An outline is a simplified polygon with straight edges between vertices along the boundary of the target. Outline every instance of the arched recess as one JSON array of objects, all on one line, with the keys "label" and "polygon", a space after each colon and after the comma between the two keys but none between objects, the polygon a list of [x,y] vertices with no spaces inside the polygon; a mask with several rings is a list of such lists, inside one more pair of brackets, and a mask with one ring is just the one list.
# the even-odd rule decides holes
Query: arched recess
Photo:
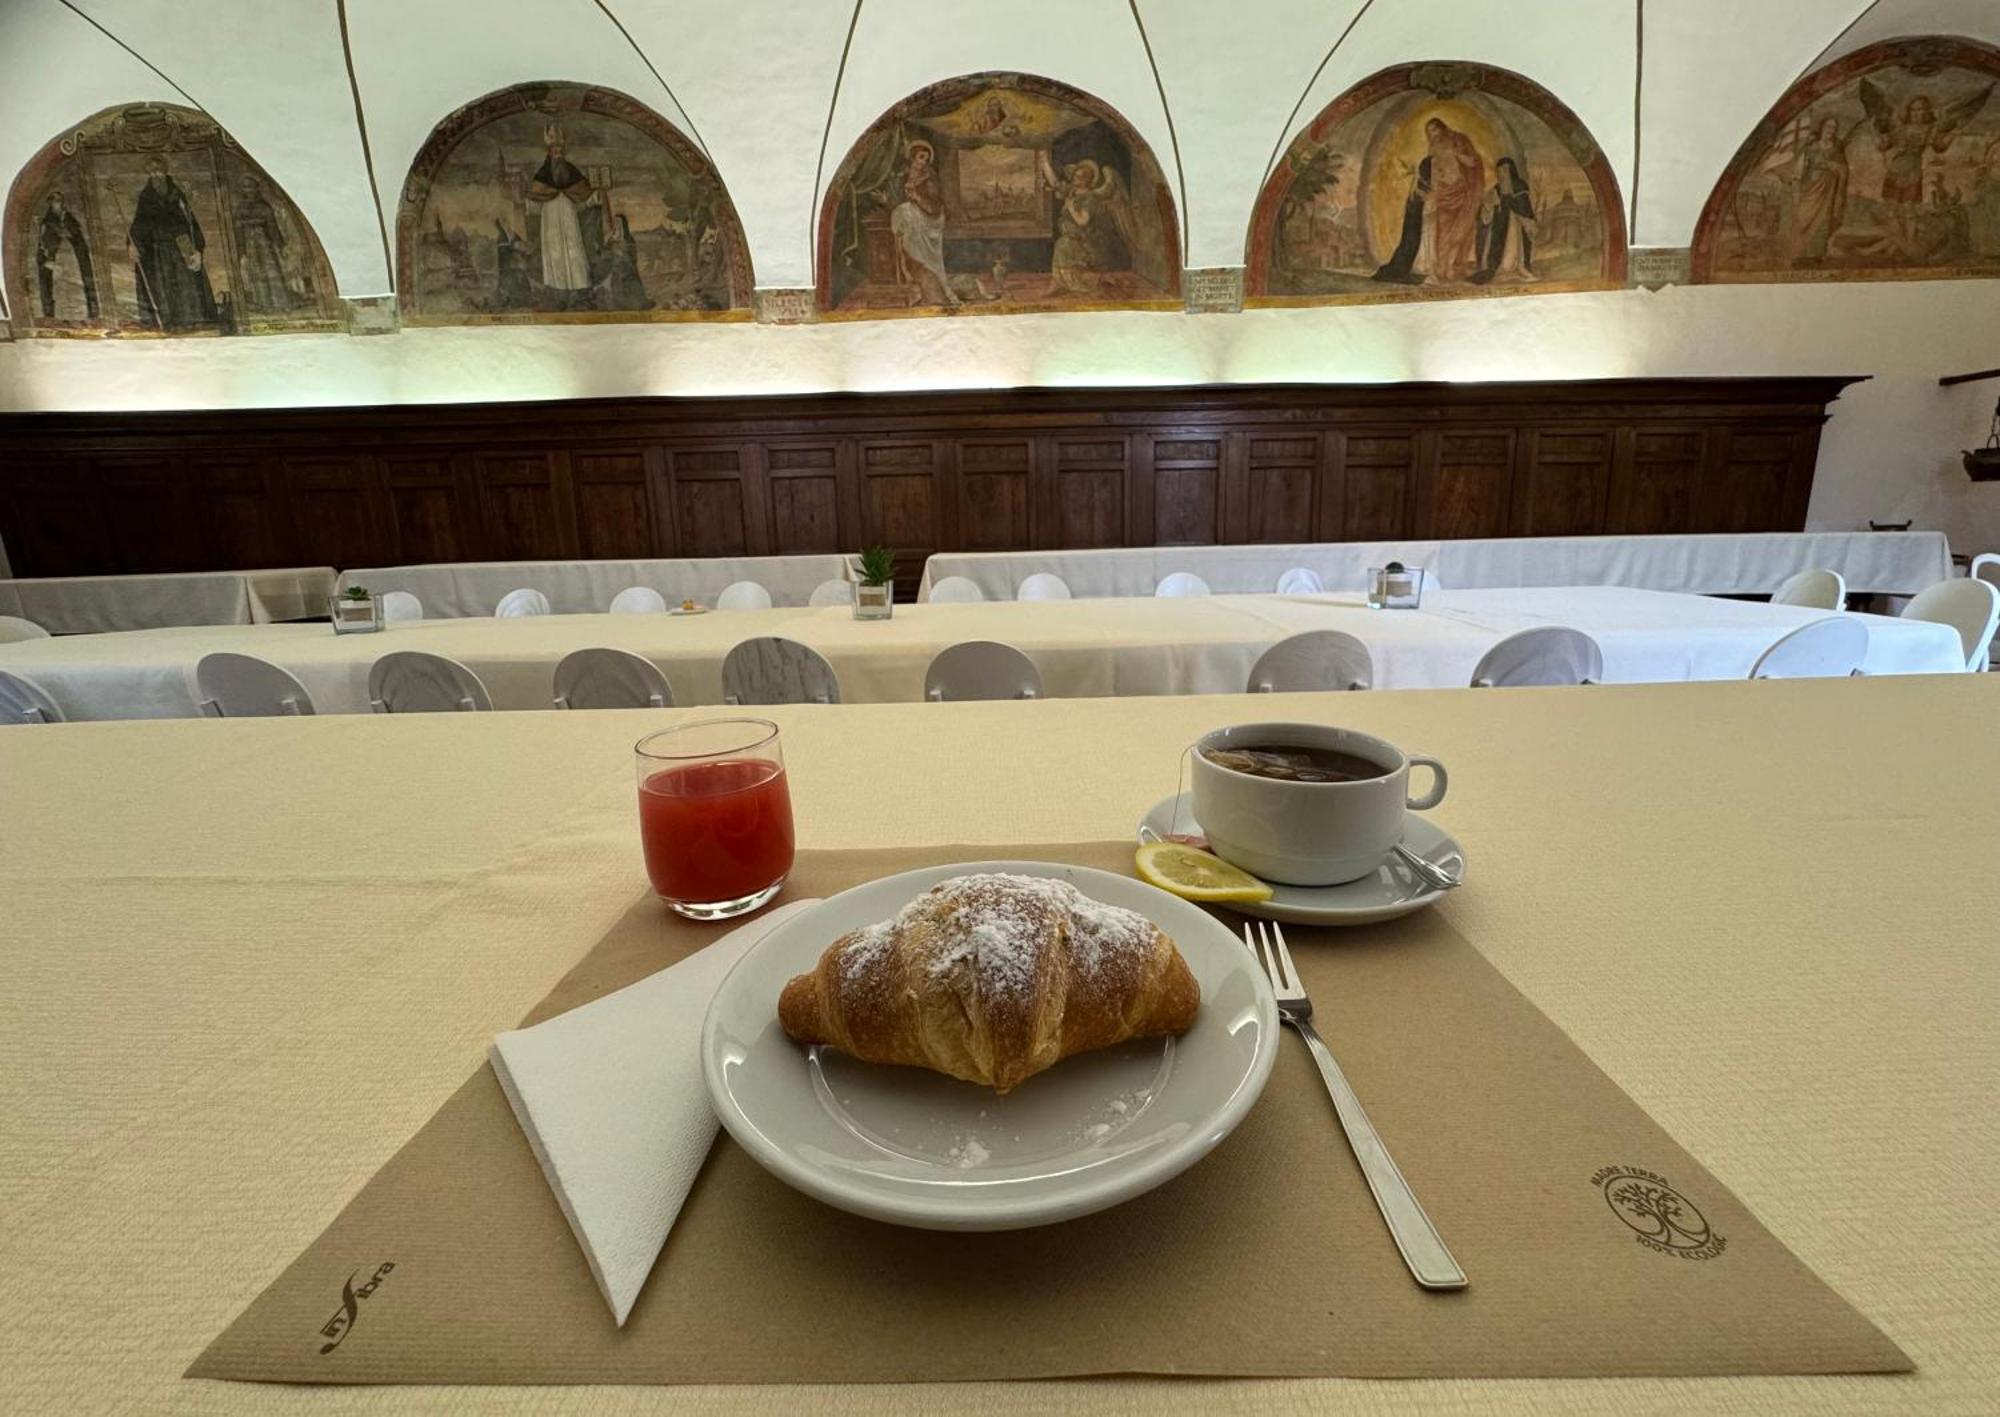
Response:
[{"label": "arched recess", "polygon": [[1626,284],[1627,241],[1623,205],[1614,173],[1588,128],[1559,100],[1532,80],[1508,70],[1468,62],[1407,63],[1382,70],[1340,95],[1291,143],[1267,180],[1254,209],[1247,250],[1246,302],[1265,306],[1493,296],[1615,288]]},{"label": "arched recess", "polygon": [[747,242],[722,180],[700,151],[668,121],[635,99],[606,88],[559,81],[510,86],[459,109],[437,124],[419,151],[403,188],[397,216],[397,282],[403,322],[422,325],[748,319],[753,285]]},{"label": "arched recess", "polygon": [[1698,282],[1771,282],[1975,278],[2000,274],[2000,49],[1964,38],[1935,36],[1875,43],[1807,75],[1784,94],[1741,145],[1705,203],[1692,244],[1692,278]]},{"label": "arched recess", "polygon": [[1020,73],[990,72],[945,80],[900,101],[869,126],[845,156],[826,190],[819,222],[816,293],[820,311],[841,318],[1119,308],[1180,309],[1180,243],[1174,202],[1160,165],[1147,144],[1112,107],[1068,85]]},{"label": "arched recess", "polygon": [[14,179],[4,212],[5,267],[16,336],[125,337],[246,335],[342,329],[345,322],[333,275],[316,235],[290,199],[229,134],[201,111],[173,105],[149,103],[104,109],[45,145]]}]

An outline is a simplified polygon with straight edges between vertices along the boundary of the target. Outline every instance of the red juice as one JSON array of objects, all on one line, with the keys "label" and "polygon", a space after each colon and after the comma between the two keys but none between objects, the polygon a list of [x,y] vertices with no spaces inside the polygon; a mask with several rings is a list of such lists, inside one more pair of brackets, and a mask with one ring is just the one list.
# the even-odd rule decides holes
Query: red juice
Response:
[{"label": "red juice", "polygon": [[782,765],[766,758],[740,758],[684,764],[650,774],[639,787],[642,842],[648,874],[656,893],[670,900],[694,903],[714,903],[747,897],[777,882],[790,871],[794,857],[794,830],[787,780]]}]

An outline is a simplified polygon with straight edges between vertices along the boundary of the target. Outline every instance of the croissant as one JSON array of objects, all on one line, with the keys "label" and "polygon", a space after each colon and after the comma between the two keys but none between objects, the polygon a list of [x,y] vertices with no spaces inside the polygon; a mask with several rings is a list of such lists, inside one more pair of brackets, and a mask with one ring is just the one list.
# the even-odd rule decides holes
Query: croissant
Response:
[{"label": "croissant", "polygon": [[778,1017],[787,1034],[803,1044],[829,1044],[863,1061],[921,1066],[1004,1093],[1068,1056],[1134,1039],[1184,1033],[1194,1023],[1200,988],[1171,938],[1143,916],[1091,900],[1066,881],[1008,874],[976,874],[944,880],[905,906],[895,918],[846,934],[827,948],[812,971],[793,977],[781,994]]}]

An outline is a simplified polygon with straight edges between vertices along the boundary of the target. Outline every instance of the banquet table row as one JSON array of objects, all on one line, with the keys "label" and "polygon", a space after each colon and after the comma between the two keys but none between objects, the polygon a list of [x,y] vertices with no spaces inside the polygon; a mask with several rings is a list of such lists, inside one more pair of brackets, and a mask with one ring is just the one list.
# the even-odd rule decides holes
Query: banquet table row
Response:
[{"label": "banquet table row", "polygon": [[[554,667],[568,652],[593,645],[629,650],[660,666],[679,704],[721,703],[723,658],[740,641],[775,634],[811,646],[831,661],[847,703],[922,700],[926,668],[941,649],[970,640],[1001,640],[1034,660],[1049,698],[1241,692],[1259,654],[1286,636],[1317,629],[1346,630],[1369,646],[1378,689],[1466,686],[1483,652],[1509,633],[1552,623],[1580,628],[1600,642],[1610,683],[1743,678],[1773,641],[1827,612],[1613,587],[1438,592],[1416,610],[1371,611],[1360,597],[1259,595],[1043,602],[933,603],[900,607],[889,621],[857,621],[846,607],[792,607],[695,615],[560,615],[390,623],[380,634],[335,635],[328,626],[200,627],[0,645],[0,666],[33,679],[71,718],[170,717],[196,714],[195,664],[216,650],[252,654],[282,666],[304,683],[320,713],[365,712],[371,663],[390,650],[422,650],[459,660],[483,680],[497,709],[550,708]],[[1868,673],[1954,673],[1965,663],[1956,632],[1942,625],[1862,614],[1870,632]]]},{"label": "banquet table row", "polygon": [[80,577],[0,579],[0,614],[27,618],[53,634],[95,633],[190,625],[234,625],[292,621],[324,616],[336,581],[333,569],[325,566],[234,571]]},{"label": "banquet table row", "polygon": [[[2000,1168],[1992,1010],[2000,980],[1988,922],[2000,917],[1998,680],[1963,677],[1270,698],[1258,713],[1366,728],[1450,763],[1452,792],[1438,815],[1466,846],[1469,882],[1435,909],[1784,1243],[1909,1354],[1917,1371],[1904,1376],[1193,1380],[1120,1376],[1007,1384],[752,1387],[315,1387],[190,1380],[181,1373],[484,1062],[494,1033],[513,1027],[645,891],[629,762],[635,738],[693,715],[669,711],[87,725],[0,735],[0,951],[10,963],[0,999],[0,1320],[9,1336],[0,1403],[6,1411],[315,1412],[1142,1413],[1178,1406],[1218,1413],[1990,1412],[2000,1391],[2000,1269],[1985,1178]],[[1173,785],[1184,745],[1245,713],[1241,697],[779,709],[803,849],[1130,840],[1137,816]],[[1738,1251],[1695,1265],[1620,1244],[1664,1288],[1728,1283]],[[427,1273],[398,1249],[393,1282],[369,1302],[363,1329],[385,1325]],[[1534,1244],[1533,1214],[1444,1217],[1501,1243]],[[1324,1257],[1328,1322],[1370,1324],[1343,1295],[1344,1250]],[[1379,1118],[1420,1194],[1437,1185],[1408,1155],[1416,1119]],[[1439,1323],[1489,1300],[1474,1288],[1440,1303]],[[317,1312],[297,1328],[300,1351],[319,1345]]]},{"label": "banquet table row", "polygon": [[1369,569],[1394,561],[1425,569],[1438,585],[1454,589],[1604,585],[1710,595],[1769,594],[1796,571],[1827,568],[1843,574],[1850,593],[1910,596],[1953,573],[1948,543],[1941,532],[1789,532],[1680,535],[1546,537],[1118,548],[933,554],[927,561],[918,599],[927,599],[935,582],[949,576],[969,578],[991,599],[1011,599],[1029,574],[1050,572],[1062,578],[1076,597],[1147,596],[1167,574],[1187,571],[1202,577],[1217,592],[1250,593],[1273,590],[1280,575],[1297,566],[1316,572],[1328,589],[1362,589]]},{"label": "banquet table row", "polygon": [[606,610],[617,593],[633,586],[651,587],[673,606],[689,599],[711,607],[722,590],[739,580],[762,584],[776,605],[804,606],[820,583],[847,578],[845,557],[832,553],[752,557],[620,559],[446,563],[343,570],[338,588],[364,587],[378,595],[397,590],[416,595],[429,618],[492,616],[501,598],[519,587],[540,590],[558,613],[587,613]]}]

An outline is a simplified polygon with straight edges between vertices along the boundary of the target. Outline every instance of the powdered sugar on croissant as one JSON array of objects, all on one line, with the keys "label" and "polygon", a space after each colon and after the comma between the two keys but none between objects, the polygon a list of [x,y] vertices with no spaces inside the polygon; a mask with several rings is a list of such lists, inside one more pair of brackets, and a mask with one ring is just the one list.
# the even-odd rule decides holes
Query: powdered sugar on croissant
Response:
[{"label": "powdered sugar on croissant", "polygon": [[1135,1039],[1185,1032],[1199,1009],[1199,988],[1172,940],[1142,915],[1092,900],[1066,881],[1009,874],[974,874],[943,881],[906,905],[894,919],[850,933],[827,948],[814,970],[793,979],[783,992],[778,1013],[788,1034],[802,1043],[827,1043],[866,1061],[923,1066],[1004,1092],[1071,1054]]}]

